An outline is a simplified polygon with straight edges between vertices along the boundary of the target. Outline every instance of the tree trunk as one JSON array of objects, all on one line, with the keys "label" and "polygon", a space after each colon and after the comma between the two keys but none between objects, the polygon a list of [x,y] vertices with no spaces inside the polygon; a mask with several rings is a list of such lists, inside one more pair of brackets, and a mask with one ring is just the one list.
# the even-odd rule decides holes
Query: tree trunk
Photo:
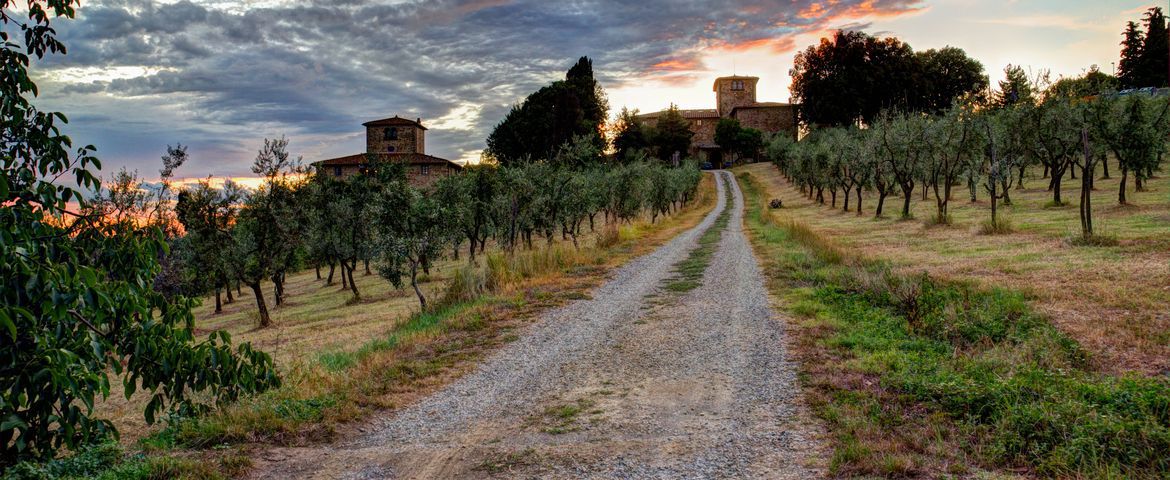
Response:
[{"label": "tree trunk", "polygon": [[342,290],[348,289],[349,285],[348,286],[347,269],[347,264],[344,260],[339,262],[340,264],[341,270]]},{"label": "tree trunk", "polygon": [[226,292],[226,300],[225,304],[232,304],[235,300],[233,296],[232,288],[229,282],[225,282],[224,288]]},{"label": "tree trunk", "polygon": [[332,262],[329,265],[329,270],[326,281],[326,286],[332,285],[334,281],[334,275],[336,263]]},{"label": "tree trunk", "polygon": [[1092,156],[1089,148],[1088,129],[1082,129],[1082,138],[1084,158],[1082,177],[1082,185],[1080,203],[1080,214],[1082,226],[1082,233],[1085,239],[1092,238],[1093,232],[1091,202],[1091,197],[1093,173],[1094,168]]},{"label": "tree trunk", "polygon": [[321,268],[319,262],[314,265],[316,280],[321,280],[322,278],[321,272]]},{"label": "tree trunk", "polygon": [[831,208],[836,208],[837,198],[837,190],[834,186],[834,188],[831,188]]},{"label": "tree trunk", "polygon": [[1026,171],[1026,165],[1020,165],[1017,178],[1017,190],[1021,190],[1025,189],[1024,183],[1024,179]]},{"label": "tree trunk", "polygon": [[857,215],[862,215],[862,188],[859,184],[856,188],[856,211]]},{"label": "tree trunk", "polygon": [[1108,166],[1108,161],[1107,154],[1102,154],[1099,160],[1102,166],[1103,174],[1102,179],[1111,179]]},{"label": "tree trunk", "polygon": [[[370,263],[369,259],[363,259],[364,267],[364,274],[368,276],[368,275],[372,275],[372,273],[370,267]],[[456,258],[457,260],[457,256],[456,254]]]},{"label": "tree trunk", "polygon": [[259,324],[260,328],[268,328],[271,324],[271,320],[266,306],[261,287],[260,282],[252,282],[248,284],[254,294],[259,313]]},{"label": "tree trunk", "polygon": [[214,313],[218,314],[222,312],[221,291],[221,287],[215,287],[215,308]]},{"label": "tree trunk", "polygon": [[876,207],[875,218],[880,218],[882,214],[884,203],[888,193],[884,191],[879,191],[879,195],[878,202]]},{"label": "tree trunk", "polygon": [[418,286],[417,279],[417,266],[412,266],[411,271],[411,285],[420,303],[420,307],[422,311],[425,311],[427,307],[426,299]]},{"label": "tree trunk", "polygon": [[851,188],[847,188],[843,190],[843,211],[847,212],[851,210],[849,206],[850,202],[850,195],[849,195]]},{"label": "tree trunk", "polygon": [[354,259],[352,267],[346,269],[342,272],[347,274],[349,286],[353,296],[354,301],[360,300],[360,295],[353,277],[353,270],[355,270],[357,266],[357,261]]},{"label": "tree trunk", "polygon": [[1128,178],[1128,169],[1123,166],[1121,168],[1121,176],[1118,201],[1121,206],[1127,204],[1126,191],[1126,186]]},{"label": "tree trunk", "polygon": [[903,192],[903,206],[901,216],[905,219],[911,218],[911,203],[913,195],[913,184],[907,185],[903,184],[901,188],[902,188]]}]

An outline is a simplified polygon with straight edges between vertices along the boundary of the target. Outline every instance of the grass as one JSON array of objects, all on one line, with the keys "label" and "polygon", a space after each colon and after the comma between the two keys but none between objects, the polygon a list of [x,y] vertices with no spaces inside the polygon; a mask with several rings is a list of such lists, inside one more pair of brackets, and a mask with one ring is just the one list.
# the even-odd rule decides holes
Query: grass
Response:
[{"label": "grass", "polygon": [[215,461],[208,462],[195,458],[183,458],[137,454],[128,454],[123,447],[114,443],[106,443],[85,448],[68,457],[41,464],[25,462],[9,468],[0,479],[7,480],[146,480],[164,479],[216,480],[236,477],[252,466],[249,458],[238,452],[222,455]]},{"label": "grass", "polygon": [[[698,246],[690,252],[687,258],[674,265],[674,276],[668,279],[663,287],[667,290],[676,293],[686,293],[700,286],[705,271],[728,223],[733,206],[733,195],[729,187],[725,191],[725,208],[717,217],[714,223],[704,231],[698,240]],[[726,179],[730,181],[730,175],[724,174]]]},{"label": "grass", "polygon": [[779,221],[766,209],[764,187],[752,174],[740,174],[754,214],[746,217],[753,244],[765,260],[771,289],[785,298],[789,312],[801,319],[792,331],[811,405],[830,428],[833,447],[831,474],[842,476],[909,476],[944,477],[988,470],[1056,478],[1166,478],[1170,468],[1170,383],[1165,379],[1132,375],[1116,376],[1094,371],[1081,344],[1055,327],[1031,306],[1031,297],[1016,290],[984,287],[976,283],[939,279],[925,273],[907,273],[882,262],[849,254],[793,219]]},{"label": "grass", "polygon": [[[1170,294],[1170,216],[1170,180],[1158,177],[1148,182],[1147,192],[1128,192],[1130,205],[1117,206],[1118,178],[1097,181],[1093,196],[1095,231],[1117,239],[1117,244],[1086,248],[1070,244],[1069,239],[1080,234],[1080,220],[1075,203],[1080,194],[1080,181],[1067,180],[1063,187],[1065,197],[1075,202],[1070,208],[1043,208],[1052,199],[1038,170],[1029,172],[1024,190],[1010,189],[1012,205],[999,208],[1000,219],[1010,219],[1011,234],[981,235],[981,225],[990,219],[990,202],[981,190],[979,201],[971,204],[964,194],[953,198],[948,209],[952,225],[928,227],[922,222],[903,222],[896,219],[902,203],[899,197],[886,198],[885,218],[873,219],[876,195],[868,192],[863,195],[863,214],[843,212],[810,201],[780,175],[773,165],[760,163],[737,168],[737,172],[750,172],[769,198],[781,199],[784,205],[776,218],[803,223],[845,251],[864,257],[882,259],[901,274],[926,271],[935,279],[972,281],[985,288],[1005,288],[1031,293],[1031,305],[1089,351],[1092,368],[1118,374],[1129,372],[1161,377],[1170,371],[1170,316],[1165,314]],[[923,201],[916,190],[911,206],[915,218],[929,218],[936,213],[934,198]]]},{"label": "grass", "polygon": [[579,429],[577,422],[580,415],[587,412],[595,412],[590,409],[596,404],[593,400],[583,398],[576,401],[548,407],[543,411],[541,416],[533,419],[533,423],[542,425],[540,430],[546,433],[556,435],[572,432]]},{"label": "grass", "polygon": [[715,203],[713,178],[703,178],[697,199],[678,213],[652,224],[648,218],[621,225],[599,224],[598,233],[584,236],[579,250],[566,243],[508,254],[490,247],[477,266],[468,266],[467,259],[438,261],[421,287],[436,308],[420,312],[413,291],[395,289],[375,275],[355,275],[363,300],[350,302],[350,293],[336,284],[327,287],[311,270],[290,274],[286,282],[287,301],[280,308],[269,304],[275,322],[272,328],[258,329],[252,313],[256,306],[246,291],[216,315],[208,298],[195,312],[197,330],[227,329],[237,342],[248,342],[273,355],[285,381],[281,388],[225,406],[202,418],[171,418],[165,425],[147,426],[142,420],[143,398],[114,395],[99,404],[99,412],[120,428],[122,446],[147,453],[153,469],[172,468],[174,472],[156,478],[238,476],[247,459],[236,452],[237,445],[301,445],[332,440],[345,425],[378,410],[397,408],[439,388],[470,369],[486,353],[517,338],[516,330],[546,309],[586,297],[609,270],[653,248],[699,222]]}]

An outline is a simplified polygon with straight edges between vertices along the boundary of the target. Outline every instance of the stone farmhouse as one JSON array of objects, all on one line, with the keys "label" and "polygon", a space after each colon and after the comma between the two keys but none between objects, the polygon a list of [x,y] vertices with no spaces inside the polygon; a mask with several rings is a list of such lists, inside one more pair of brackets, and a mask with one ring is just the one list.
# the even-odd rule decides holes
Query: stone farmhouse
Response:
[{"label": "stone farmhouse", "polygon": [[[716,109],[680,110],[681,115],[689,121],[694,135],[688,155],[709,161],[721,158],[721,148],[714,141],[716,126],[720,119],[726,118],[737,119],[743,127],[753,128],[766,133],[775,133],[782,132],[797,137],[796,106],[788,103],[768,102],[758,102],[756,93],[759,78],[751,76],[727,76],[718,78],[714,82],[713,87],[716,103]],[[638,115],[645,125],[655,126],[659,118],[665,111]]]},{"label": "stone farmhouse", "polygon": [[340,178],[365,172],[371,161],[405,164],[408,181],[411,185],[420,188],[428,187],[440,178],[459,172],[463,167],[449,160],[425,154],[425,135],[427,128],[422,125],[421,118],[414,121],[396,116],[395,117],[367,122],[362,125],[366,127],[366,153],[323,160],[312,163],[320,173]]}]

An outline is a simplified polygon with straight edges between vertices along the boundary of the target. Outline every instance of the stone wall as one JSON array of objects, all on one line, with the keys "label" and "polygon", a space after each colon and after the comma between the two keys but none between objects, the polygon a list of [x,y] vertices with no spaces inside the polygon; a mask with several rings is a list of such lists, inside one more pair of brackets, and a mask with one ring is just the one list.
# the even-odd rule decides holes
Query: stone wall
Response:
[{"label": "stone wall", "polygon": [[796,114],[794,106],[787,105],[785,106],[773,106],[758,108],[742,108],[735,110],[733,117],[740,121],[742,127],[758,129],[766,133],[789,132],[795,139],[796,131]]},{"label": "stone wall", "polygon": [[[409,126],[392,126],[386,127],[376,126],[367,128],[367,153],[425,153],[425,130]],[[397,129],[397,140],[385,140],[385,133],[387,129]],[[394,147],[391,151],[389,147]]]},{"label": "stone wall", "polygon": [[[728,116],[734,107],[739,106],[750,105],[756,103],[756,86],[758,79],[750,77],[741,77],[737,78],[732,77],[716,79],[716,93],[717,107],[719,115],[724,117]],[[743,90],[732,90],[733,81],[741,81],[745,84]]]},{"label": "stone wall", "polygon": [[[413,164],[407,166],[406,171],[408,182],[413,187],[422,189],[427,188],[440,179],[458,172],[458,168],[440,164]],[[344,165],[340,166],[322,166],[322,173],[335,178],[345,178],[362,173],[361,167],[357,165]]]}]

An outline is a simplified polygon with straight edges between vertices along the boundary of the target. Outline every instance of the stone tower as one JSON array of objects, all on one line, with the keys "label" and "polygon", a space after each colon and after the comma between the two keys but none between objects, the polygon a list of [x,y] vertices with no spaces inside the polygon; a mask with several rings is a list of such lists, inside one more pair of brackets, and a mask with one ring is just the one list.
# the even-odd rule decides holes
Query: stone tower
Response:
[{"label": "stone tower", "polygon": [[717,110],[720,117],[727,117],[735,107],[756,104],[756,89],[759,78],[748,76],[729,76],[717,78],[714,83],[713,90],[716,94],[716,100]]},{"label": "stone tower", "polygon": [[397,116],[393,117],[364,123],[367,135],[367,153],[374,154],[383,153],[387,154],[410,153],[425,154],[425,133],[426,129],[421,123],[421,119],[413,121]]}]

